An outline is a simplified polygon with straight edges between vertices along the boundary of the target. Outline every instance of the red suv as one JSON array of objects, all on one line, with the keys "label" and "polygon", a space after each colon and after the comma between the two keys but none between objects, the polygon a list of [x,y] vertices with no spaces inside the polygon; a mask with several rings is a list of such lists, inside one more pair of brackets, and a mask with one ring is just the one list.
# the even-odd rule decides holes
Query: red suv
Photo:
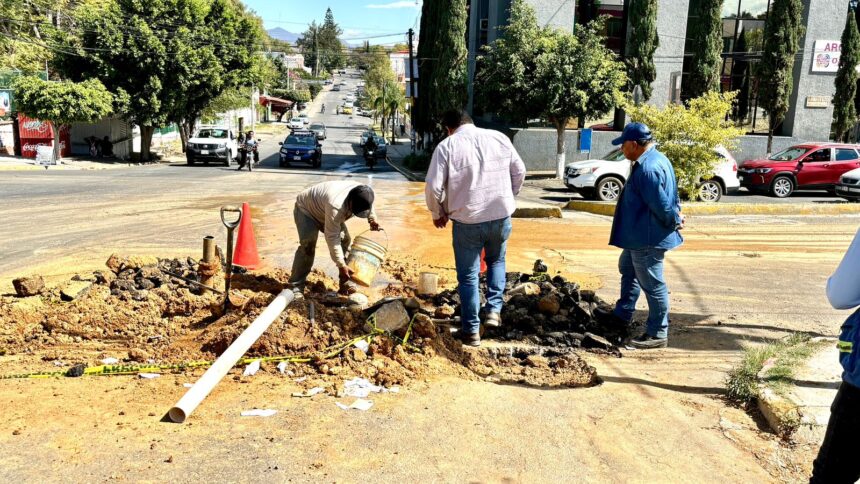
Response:
[{"label": "red suv", "polygon": [[741,185],[751,191],[768,191],[774,196],[781,198],[789,197],[795,190],[827,190],[833,193],[841,175],[860,166],[860,146],[848,144],[820,143],[811,143],[793,146],[766,159],[745,161],[738,170],[738,177]]}]

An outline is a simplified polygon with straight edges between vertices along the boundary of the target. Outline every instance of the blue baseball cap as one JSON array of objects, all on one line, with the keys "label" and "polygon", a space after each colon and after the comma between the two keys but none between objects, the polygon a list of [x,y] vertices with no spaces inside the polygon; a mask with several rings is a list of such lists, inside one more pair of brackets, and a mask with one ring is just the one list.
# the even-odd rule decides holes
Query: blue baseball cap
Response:
[{"label": "blue baseball cap", "polygon": [[650,130],[644,123],[633,122],[626,125],[620,137],[617,138],[612,141],[612,145],[618,146],[627,141],[650,141],[654,139]]}]

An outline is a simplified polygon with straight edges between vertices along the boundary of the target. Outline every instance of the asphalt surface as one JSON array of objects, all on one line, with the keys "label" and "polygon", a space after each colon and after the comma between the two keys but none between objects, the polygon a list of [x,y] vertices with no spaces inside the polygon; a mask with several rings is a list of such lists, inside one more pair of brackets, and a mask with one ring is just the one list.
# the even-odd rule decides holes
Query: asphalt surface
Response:
[{"label": "asphalt surface", "polygon": [[[736,192],[724,195],[718,203],[761,204],[769,204],[778,203],[782,204],[847,202],[839,197],[830,195],[825,191],[798,191],[791,196],[783,199],[762,194],[752,193],[743,188]],[[529,177],[524,186],[524,191],[519,198],[534,202],[557,204],[573,201],[594,200],[585,198],[580,194],[569,189],[560,181],[543,177]]]},{"label": "asphalt surface", "polygon": [[[313,184],[329,180],[356,178],[396,197],[408,188],[405,178],[381,159],[373,171],[365,166],[358,143],[360,134],[372,123],[369,118],[333,114],[336,106],[348,92],[353,92],[359,79],[340,76],[348,84],[339,92],[332,92],[329,85],[308,108],[311,121],[326,123],[329,138],[323,141],[323,163],[319,170],[305,164],[295,164],[288,168],[280,168],[278,161],[279,142],[284,140],[288,131],[286,123],[276,128],[277,135],[260,134],[260,162],[251,172],[237,170],[237,166],[176,164],[143,166],[106,170],[7,171],[0,178],[0,193],[4,202],[0,209],[6,235],[0,239],[0,274],[27,269],[54,260],[66,264],[101,257],[115,247],[125,249],[160,250],[165,253],[197,246],[202,234],[224,235],[217,214],[221,205],[246,201],[271,211],[279,223],[292,223],[292,202],[299,191]],[[319,112],[322,103],[327,104],[326,115]],[[291,243],[284,239],[277,243],[285,245]]]}]

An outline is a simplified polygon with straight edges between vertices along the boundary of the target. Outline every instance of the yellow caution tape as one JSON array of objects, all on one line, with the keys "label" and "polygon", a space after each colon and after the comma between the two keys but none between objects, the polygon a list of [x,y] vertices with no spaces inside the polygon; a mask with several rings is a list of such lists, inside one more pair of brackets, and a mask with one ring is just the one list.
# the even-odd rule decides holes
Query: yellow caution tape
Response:
[{"label": "yellow caution tape", "polygon": [[[81,376],[86,375],[128,375],[142,373],[159,373],[171,371],[183,371],[189,369],[205,367],[212,365],[213,361],[196,361],[171,364],[120,365],[102,365],[90,367],[75,366],[68,370],[0,375],[0,380],[11,379],[32,379]],[[400,338],[387,331],[377,328],[375,322],[375,314],[367,322],[374,328],[372,332],[335,345],[330,346],[312,354],[262,357],[248,357],[240,359],[236,364],[249,364],[255,361],[268,362],[281,362],[304,363],[333,358],[349,347],[362,340],[368,341],[375,336],[384,335],[392,339],[411,351],[420,353],[421,349],[407,343],[415,318],[410,321],[404,338]]]}]

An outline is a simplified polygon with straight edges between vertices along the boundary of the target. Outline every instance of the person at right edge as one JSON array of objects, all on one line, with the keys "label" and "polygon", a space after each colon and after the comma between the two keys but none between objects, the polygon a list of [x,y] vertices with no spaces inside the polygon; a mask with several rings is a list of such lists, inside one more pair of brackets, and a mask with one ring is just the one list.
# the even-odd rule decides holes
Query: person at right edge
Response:
[{"label": "person at right edge", "polygon": [[435,226],[439,229],[445,228],[449,220],[453,221],[452,235],[459,294],[461,302],[461,329],[458,336],[465,346],[480,346],[480,313],[479,276],[481,252],[486,251],[485,261],[488,267],[487,280],[487,302],[484,321],[485,326],[499,327],[506,279],[505,261],[507,241],[512,231],[511,217],[516,207],[515,198],[522,186],[525,176],[525,165],[508,137],[500,132],[476,127],[468,114],[461,110],[450,110],[442,115],[442,124],[449,134],[435,149],[426,177],[425,198]]},{"label": "person at right edge", "polygon": [[631,171],[616,206],[609,244],[623,249],[619,261],[621,280],[620,297],[613,310],[597,309],[594,314],[599,318],[627,326],[631,325],[637,301],[641,292],[645,292],[649,310],[645,333],[631,340],[630,345],[638,349],[665,348],[668,343],[669,294],[663,273],[665,253],[681,245],[684,241],[679,231],[683,228],[684,220],[681,211],[676,179],[672,165],[665,155],[656,149],[654,140],[650,130],[645,124],[633,122],[627,125],[619,138],[612,141],[612,145],[619,145],[626,158],[631,161]]},{"label": "person at right edge", "polygon": [[[860,461],[857,454],[857,437],[860,433],[860,364],[857,345],[860,344],[860,309],[856,309],[842,325],[838,345],[840,363],[843,367],[842,382],[832,404],[830,417],[824,438],[817,457],[814,462],[810,483],[815,484],[832,483],[836,484],[856,482],[860,477]],[[853,309],[860,306],[860,232],[859,230],[837,269],[828,280],[826,291],[829,302],[836,309]]]}]

